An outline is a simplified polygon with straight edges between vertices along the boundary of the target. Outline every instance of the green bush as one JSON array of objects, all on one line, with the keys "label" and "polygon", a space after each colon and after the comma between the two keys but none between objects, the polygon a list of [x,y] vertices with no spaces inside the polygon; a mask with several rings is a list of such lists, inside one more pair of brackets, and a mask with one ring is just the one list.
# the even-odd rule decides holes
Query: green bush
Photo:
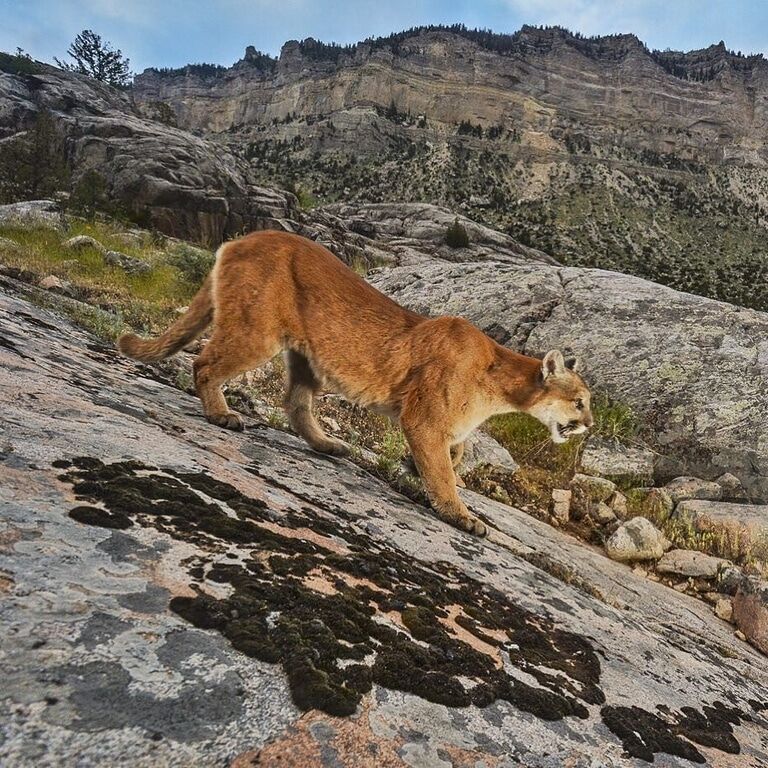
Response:
[{"label": "green bush", "polygon": [[168,262],[179,270],[185,279],[194,284],[201,284],[212,268],[215,260],[215,254],[183,243],[178,243],[168,255]]},{"label": "green bush", "polygon": [[456,218],[453,223],[448,228],[446,232],[445,242],[452,248],[464,248],[469,246],[469,236],[464,226]]},{"label": "green bush", "polygon": [[107,185],[105,178],[95,170],[89,170],[82,175],[75,184],[70,197],[69,205],[72,210],[89,218],[93,218],[98,210],[106,210],[108,206]]},{"label": "green bush", "polygon": [[29,55],[24,53],[19,48],[17,55],[0,52],[0,71],[15,75],[22,74],[33,74],[39,71],[37,64],[32,59]]}]

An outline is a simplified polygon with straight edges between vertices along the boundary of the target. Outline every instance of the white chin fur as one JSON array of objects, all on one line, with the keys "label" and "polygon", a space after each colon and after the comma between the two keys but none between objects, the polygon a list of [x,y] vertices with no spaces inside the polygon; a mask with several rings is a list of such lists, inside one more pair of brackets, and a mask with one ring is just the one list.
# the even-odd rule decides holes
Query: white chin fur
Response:
[{"label": "white chin fur", "polygon": [[556,444],[562,444],[568,442],[568,437],[562,436],[559,432],[557,423],[553,423],[550,428],[550,433],[552,442]]}]

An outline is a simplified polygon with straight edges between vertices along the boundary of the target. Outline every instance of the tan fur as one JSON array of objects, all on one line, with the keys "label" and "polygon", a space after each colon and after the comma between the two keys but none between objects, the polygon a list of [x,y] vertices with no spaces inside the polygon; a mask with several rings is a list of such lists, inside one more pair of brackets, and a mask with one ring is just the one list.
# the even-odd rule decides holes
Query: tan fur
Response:
[{"label": "tan fur", "polygon": [[335,391],[352,401],[390,415],[401,425],[433,507],[443,519],[478,534],[485,533],[485,525],[470,514],[457,494],[454,467],[460,460],[465,437],[491,415],[516,411],[529,412],[548,426],[557,443],[591,426],[588,389],[581,378],[564,363],[561,353],[552,351],[542,360],[517,354],[496,343],[469,322],[457,317],[426,318],[402,307],[376,290],[321,245],[295,235],[265,230],[221,246],[213,272],[190,305],[188,312],[157,339],[143,340],[129,333],[117,342],[122,353],[140,360],[157,360],[179,351],[213,322],[212,336],[194,365],[195,383],[207,420],[224,428],[243,429],[242,419],[228,409],[220,388],[228,378],[259,366],[284,349],[289,375],[284,404],[292,427],[317,451],[338,455],[348,453],[347,445],[326,435],[312,414],[312,398],[323,389]]}]

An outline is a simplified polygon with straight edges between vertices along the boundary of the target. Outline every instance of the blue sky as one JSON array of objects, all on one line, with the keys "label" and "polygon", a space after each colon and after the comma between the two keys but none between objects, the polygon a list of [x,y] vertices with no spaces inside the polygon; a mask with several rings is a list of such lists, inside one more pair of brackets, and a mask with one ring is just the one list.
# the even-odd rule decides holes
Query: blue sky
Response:
[{"label": "blue sky", "polygon": [[132,69],[138,72],[149,66],[179,66],[191,62],[210,62],[229,65],[241,57],[247,44],[276,55],[285,40],[312,37],[326,41],[347,43],[421,24],[461,22],[502,32],[513,32],[523,24],[558,24],[589,35],[632,31],[652,48],[693,49],[724,40],[730,49],[768,54],[768,2],[761,0],[452,0],[441,2],[434,0],[285,0],[61,0],[0,0],[0,50],[13,51],[18,45],[42,61],[63,56],[70,41],[83,28],[94,29],[130,57]]}]

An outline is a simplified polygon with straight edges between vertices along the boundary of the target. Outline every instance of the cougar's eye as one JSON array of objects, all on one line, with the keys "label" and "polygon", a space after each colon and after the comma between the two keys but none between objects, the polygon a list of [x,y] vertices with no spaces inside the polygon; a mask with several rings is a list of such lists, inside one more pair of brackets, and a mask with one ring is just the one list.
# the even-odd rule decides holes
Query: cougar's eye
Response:
[{"label": "cougar's eye", "polygon": [[584,409],[584,403],[582,399],[578,399],[575,401],[575,405],[576,409],[580,411]]}]

